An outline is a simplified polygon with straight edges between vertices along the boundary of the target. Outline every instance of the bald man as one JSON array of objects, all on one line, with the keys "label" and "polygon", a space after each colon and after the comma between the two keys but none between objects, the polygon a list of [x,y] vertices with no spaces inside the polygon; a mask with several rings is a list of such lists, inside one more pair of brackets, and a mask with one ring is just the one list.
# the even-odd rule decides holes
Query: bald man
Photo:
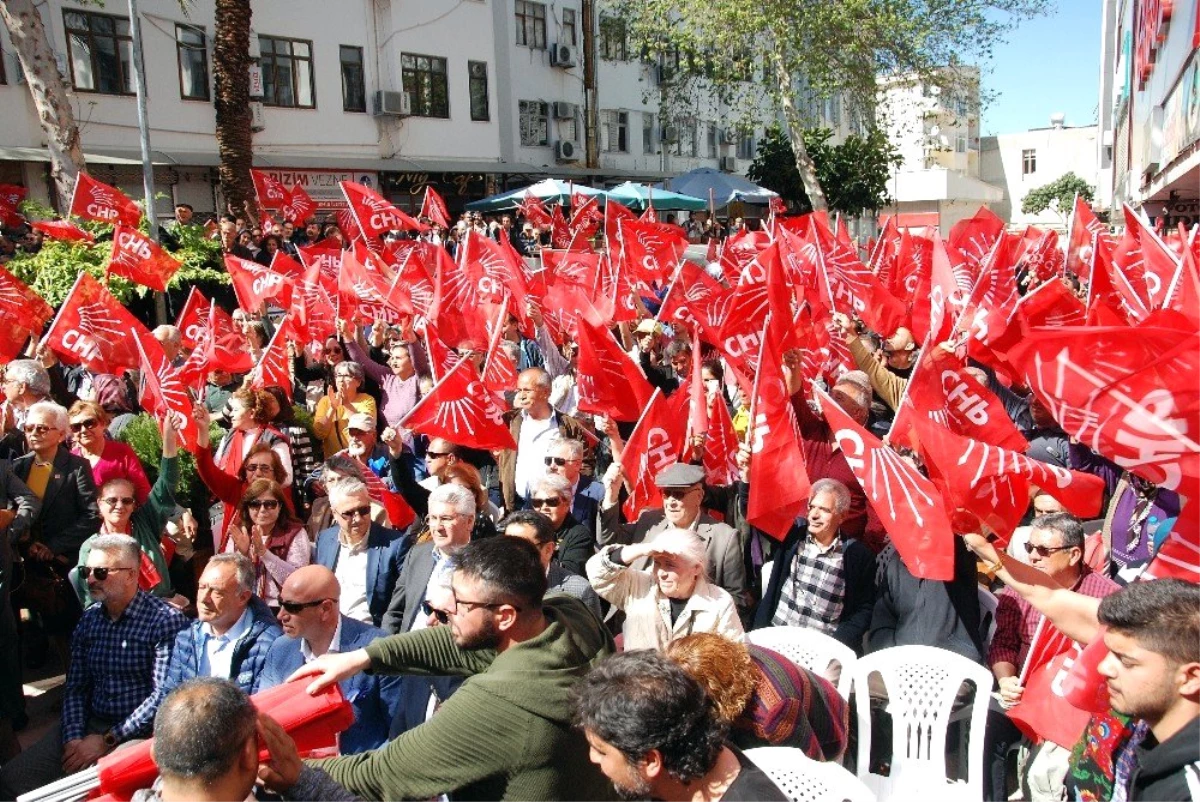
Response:
[{"label": "bald man", "polygon": [[[268,653],[260,687],[266,688],[281,684],[294,670],[324,654],[354,651],[364,647],[377,638],[387,636],[382,630],[339,614],[340,585],[332,570],[316,564],[296,569],[281,587],[279,619],[285,635],[276,640]],[[401,702],[401,677],[372,675],[363,673],[339,683],[344,694],[355,710],[355,723],[341,735],[339,743],[342,754],[353,754],[377,748],[387,742],[390,725]]]}]

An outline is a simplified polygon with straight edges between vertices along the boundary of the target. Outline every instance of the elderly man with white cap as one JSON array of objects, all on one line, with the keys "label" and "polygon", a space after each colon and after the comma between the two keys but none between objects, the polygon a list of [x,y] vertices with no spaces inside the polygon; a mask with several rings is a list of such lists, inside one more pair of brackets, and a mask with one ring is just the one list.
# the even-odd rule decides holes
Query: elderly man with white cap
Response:
[{"label": "elderly man with white cap", "polygon": [[[618,496],[622,474],[620,463],[615,462],[604,476],[605,497],[601,504],[599,545],[649,543],[668,529],[683,529],[693,531],[704,544],[708,565],[708,578],[714,584],[724,589],[732,596],[740,611],[744,612],[749,605],[745,563],[737,531],[702,511],[705,473],[701,466],[675,462],[655,475],[654,481],[664,498],[662,510],[646,510],[631,524],[622,523]],[[645,568],[646,560],[639,560],[634,568]]]}]

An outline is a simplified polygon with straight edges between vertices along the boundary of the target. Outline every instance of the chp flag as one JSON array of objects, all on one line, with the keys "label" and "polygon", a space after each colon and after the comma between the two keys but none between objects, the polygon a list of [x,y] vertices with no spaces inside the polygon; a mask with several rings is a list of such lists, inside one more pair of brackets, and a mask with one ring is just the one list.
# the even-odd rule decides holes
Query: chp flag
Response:
[{"label": "chp flag", "polygon": [[138,226],[142,217],[142,212],[139,206],[117,189],[92,178],[83,172],[78,173],[70,207],[70,214],[84,219],[113,224],[120,223],[133,228]]},{"label": "chp flag", "polygon": [[157,243],[136,229],[118,222],[113,233],[113,245],[106,271],[160,292],[165,292],[169,281],[180,268],[182,264],[169,254]]},{"label": "chp flag", "polygon": [[149,333],[145,326],[138,320],[96,279],[88,273],[82,272],[61,307],[43,340],[67,364],[82,364],[94,373],[119,373],[124,369],[137,369],[141,363],[138,352],[130,334]]}]

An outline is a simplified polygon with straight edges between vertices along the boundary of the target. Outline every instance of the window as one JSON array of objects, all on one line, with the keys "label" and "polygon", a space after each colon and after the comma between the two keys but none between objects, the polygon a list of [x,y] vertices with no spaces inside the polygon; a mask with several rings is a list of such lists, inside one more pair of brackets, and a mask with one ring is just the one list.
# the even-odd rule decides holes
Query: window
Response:
[{"label": "window", "polygon": [[690,157],[696,156],[696,123],[691,120],[681,120],[674,125],[677,136],[674,151],[675,155]]},{"label": "window", "polygon": [[961,154],[965,154],[967,150],[968,139],[966,135],[957,135],[955,143],[955,152]]},{"label": "window", "polygon": [[176,24],[176,39],[181,98],[191,100],[201,100],[206,101],[210,99],[209,89],[205,31],[201,28],[192,25]]},{"label": "window", "polygon": [[403,90],[408,95],[412,115],[437,118],[449,118],[448,95],[447,62],[445,58],[412,54],[402,54],[402,70]]},{"label": "window", "polygon": [[718,158],[718,130],[715,124],[709,123],[705,124],[706,132],[706,138],[707,154],[708,158]]},{"label": "window", "polygon": [[601,115],[601,123],[604,134],[604,152],[629,153],[628,128],[628,112],[617,110],[602,110]]},{"label": "window", "polygon": [[641,114],[643,123],[642,134],[642,146],[644,154],[655,154],[659,153],[659,140],[658,131],[656,125],[655,117],[652,113],[644,112]]},{"label": "window", "polygon": [[562,30],[560,43],[575,46],[577,45],[577,34],[576,11],[573,9],[563,9],[562,14]]},{"label": "window", "polygon": [[516,45],[538,49],[546,49],[546,7],[543,3],[535,2],[531,0],[516,0],[515,16],[516,20]]},{"label": "window", "polygon": [[549,104],[545,102],[520,100],[519,105],[519,120],[520,140],[521,146],[546,146],[550,145],[549,136]]},{"label": "window", "polygon": [[752,131],[741,131],[737,146],[737,159],[751,160],[755,158],[756,152],[756,145],[754,135]]},{"label": "window", "polygon": [[343,101],[343,110],[347,112],[366,112],[366,99],[363,48],[343,45],[339,47],[340,53],[341,74]]},{"label": "window", "polygon": [[471,121],[490,121],[487,71],[487,62],[473,61],[468,61],[470,108]]},{"label": "window", "polygon": [[128,19],[88,12],[63,10],[73,85],[77,91],[94,92],[106,94],[133,94],[132,43]]},{"label": "window", "polygon": [[260,64],[262,72],[264,105],[291,108],[315,108],[315,95],[313,71],[312,42],[260,35]]},{"label": "window", "polygon": [[1026,149],[1022,151],[1022,175],[1028,175],[1036,172],[1037,167],[1036,158],[1036,149]]},{"label": "window", "polygon": [[628,60],[626,25],[623,19],[601,15],[599,23],[599,48],[601,59],[623,61]]}]

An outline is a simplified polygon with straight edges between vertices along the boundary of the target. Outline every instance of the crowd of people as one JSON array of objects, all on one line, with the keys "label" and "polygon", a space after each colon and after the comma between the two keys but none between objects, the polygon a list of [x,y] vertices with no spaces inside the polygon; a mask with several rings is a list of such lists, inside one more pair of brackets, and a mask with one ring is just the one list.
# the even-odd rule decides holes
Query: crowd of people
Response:
[{"label": "crowd of people", "polygon": [[[289,342],[289,386],[260,386],[214,369],[190,419],[158,415],[162,450],[144,464],[121,436],[141,408],[136,377],[92,372],[37,344],[3,366],[0,459],[0,629],[20,647],[0,649],[0,796],[14,799],[151,735],[161,779],[142,799],[243,799],[256,782],[293,799],[523,798],[777,799],[787,798],[742,750],[762,745],[793,746],[813,761],[852,761],[850,707],[837,688],[842,666],[807,668],[753,642],[753,630],[789,626],[822,632],[859,655],[905,645],[937,646],[992,670],[998,700],[988,718],[984,799],[1158,799],[1200,797],[1200,588],[1180,580],[1135,581],[1180,515],[1182,500],[1073,440],[1034,395],[979,364],[971,367],[1028,443],[1028,457],[1104,480],[1102,514],[1082,521],[1036,489],[1006,551],[978,531],[957,531],[950,580],[923,579],[903,560],[820,405],[797,391],[791,401],[811,490],[802,511],[781,540],[747,521],[753,434],[751,401],[724,354],[655,316],[642,298],[639,315],[609,329],[654,390],[671,399],[700,377],[706,403],[722,405],[739,440],[734,481],[711,481],[701,437],[650,477],[628,476],[621,460],[634,426],[581,410],[579,342],[552,334],[538,303],[505,318],[498,339],[516,368],[513,385],[497,395],[514,448],[491,450],[405,428],[408,417],[435,386],[436,356],[411,326],[342,319],[324,342]],[[1078,745],[1031,741],[1003,712],[1023,697],[1025,664],[1043,619],[1083,645],[1103,635],[1111,710],[1094,716]],[[830,322],[856,365],[824,385],[837,409],[867,431],[887,434],[921,351],[906,327],[882,336],[839,313]],[[250,694],[299,678],[312,692],[337,681],[354,709],[355,723],[338,737],[338,757],[302,765],[283,730],[249,706]],[[231,215],[216,225],[224,252],[268,265],[275,252],[344,236],[335,223],[262,231]],[[27,726],[21,676],[49,664],[67,674],[60,722],[20,752],[12,735]],[[530,258],[549,243],[535,227],[467,215],[452,229],[424,235],[452,249],[467,229],[506,239]],[[232,314],[245,351],[260,359],[281,316],[267,307]],[[208,502],[188,509],[178,499],[183,429],[198,433],[189,448]],[[179,328],[167,324],[152,330],[171,365],[188,359]],[[623,507],[639,481],[653,484],[662,504],[628,513]],[[875,736],[871,771],[887,772],[890,744]],[[163,241],[193,223],[191,207],[180,205]],[[1009,749],[1022,742],[1033,750],[1014,781]],[[486,354],[467,342],[455,356],[482,370]],[[783,365],[789,390],[801,381],[797,357]],[[886,727],[887,711],[872,689],[872,715]],[[714,233],[698,219],[697,240]]]}]

